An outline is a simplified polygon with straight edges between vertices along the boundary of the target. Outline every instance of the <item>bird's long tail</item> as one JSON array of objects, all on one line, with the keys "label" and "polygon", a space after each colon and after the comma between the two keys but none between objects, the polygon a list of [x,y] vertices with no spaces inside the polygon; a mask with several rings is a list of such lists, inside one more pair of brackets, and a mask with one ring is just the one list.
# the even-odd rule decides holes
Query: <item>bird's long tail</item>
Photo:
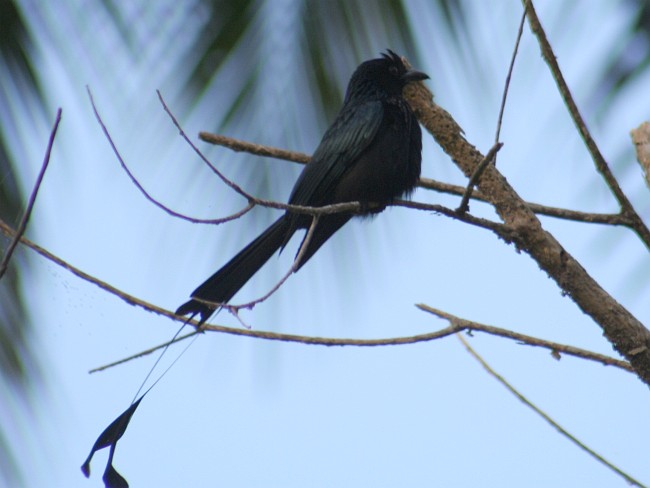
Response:
[{"label": "bird's long tail", "polygon": [[289,221],[285,216],[281,217],[195,290],[192,294],[192,299],[182,305],[176,310],[176,314],[181,315],[192,314],[192,316],[199,314],[201,323],[207,320],[215,311],[218,307],[209,305],[196,299],[217,303],[227,303],[288,239],[287,233],[291,232],[291,226]]}]

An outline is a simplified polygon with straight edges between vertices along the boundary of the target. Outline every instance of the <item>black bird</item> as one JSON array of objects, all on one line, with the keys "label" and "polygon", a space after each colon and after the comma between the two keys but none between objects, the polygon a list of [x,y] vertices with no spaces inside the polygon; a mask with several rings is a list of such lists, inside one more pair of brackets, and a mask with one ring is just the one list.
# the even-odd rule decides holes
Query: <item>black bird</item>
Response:
[{"label": "black bird", "polygon": [[[376,213],[401,196],[412,192],[419,178],[421,167],[421,131],[416,118],[402,94],[403,88],[409,83],[430,78],[425,73],[407,69],[398,55],[390,50],[381,57],[364,62],[355,71],[348,85],[343,106],[333,123],[325,133],[321,142],[295,184],[288,204],[317,207],[343,202],[360,202],[365,214]],[[297,230],[310,228],[312,216],[287,212],[193,292],[190,300],[179,307],[176,315],[200,314],[200,323],[205,322],[221,304],[228,302],[277,250],[283,248]],[[302,266],[332,235],[352,217],[352,213],[321,215],[298,268]],[[202,301],[215,303],[210,306]]]}]

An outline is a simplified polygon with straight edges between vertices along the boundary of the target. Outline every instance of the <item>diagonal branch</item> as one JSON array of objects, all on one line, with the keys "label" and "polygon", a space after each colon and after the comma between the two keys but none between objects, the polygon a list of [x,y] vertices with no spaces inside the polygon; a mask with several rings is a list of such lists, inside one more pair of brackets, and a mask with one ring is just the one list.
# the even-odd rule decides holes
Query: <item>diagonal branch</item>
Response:
[{"label": "diagonal branch", "polygon": [[595,459],[617,474],[625,479],[630,485],[645,488],[645,486],[631,476],[603,457],[567,431],[548,415],[524,396],[499,374],[473,349],[462,335],[456,334],[457,337],[471,356],[479,362],[486,371],[504,386],[523,403],[530,408],[570,441],[590,455]]},{"label": "diagonal branch", "polygon": [[[608,294],[552,235],[544,230],[539,220],[527,204],[510,185],[496,167],[489,165],[478,184],[483,195],[488,199],[512,234],[512,240],[518,249],[530,255],[538,264],[581,309],[598,323],[615,349],[631,363],[637,374],[646,384],[650,385],[650,333],[638,319]],[[433,95],[421,82],[407,87],[405,95],[422,124],[465,175],[469,178],[485,157],[463,137],[462,129],[448,113],[433,102]]]},{"label": "diagonal branch", "polygon": [[590,133],[573,97],[561,71],[558,62],[535,10],[532,0],[522,0],[524,4],[531,29],[538,40],[542,54],[552,73],[561,95],[576,126],[595,164],[597,170],[603,177],[621,207],[621,211],[631,223],[631,227],[650,250],[650,231],[633,207],[630,201],[621,188]]},{"label": "diagonal branch", "polygon": [[126,164],[117,147],[97,108],[90,88],[87,86],[86,88],[95,117],[99,124],[107,140],[121,167],[135,186],[143,195],[146,199],[171,216],[185,220],[194,223],[219,224],[234,220],[244,215],[254,207],[255,203],[250,201],[245,207],[231,215],[216,219],[199,219],[182,214],[168,207],[153,197],[142,185],[137,179]]},{"label": "diagonal branch", "polygon": [[[250,329],[251,327],[243,321],[239,314],[240,309],[253,309],[256,305],[265,301],[277,291],[289,278],[297,269],[305,253],[308,246],[311,241],[315,230],[319,220],[319,216],[313,216],[311,224],[295,258],[290,268],[280,280],[266,293],[260,297],[243,304],[234,304],[214,302],[195,297],[194,300],[207,305],[216,309],[222,308],[228,310],[245,328]],[[200,330],[205,330],[204,323],[199,326]]]},{"label": "diagonal branch", "polygon": [[304,153],[296,152],[264,145],[252,143],[245,141],[228,137],[222,135],[205,132],[199,132],[199,138],[205,142],[224,147],[236,152],[245,152],[264,157],[269,157],[298,163],[305,164],[311,159],[311,156]]},{"label": "diagonal branch", "polygon": [[12,255],[20,239],[25,232],[35,201],[46,171],[49,164],[51,152],[61,119],[62,111],[60,107],[57,111],[55,121],[52,129],[50,135],[46,149],[45,156],[22,218],[20,222],[16,233],[13,239],[9,245],[0,264],[0,278],[1,280],[6,271]]}]

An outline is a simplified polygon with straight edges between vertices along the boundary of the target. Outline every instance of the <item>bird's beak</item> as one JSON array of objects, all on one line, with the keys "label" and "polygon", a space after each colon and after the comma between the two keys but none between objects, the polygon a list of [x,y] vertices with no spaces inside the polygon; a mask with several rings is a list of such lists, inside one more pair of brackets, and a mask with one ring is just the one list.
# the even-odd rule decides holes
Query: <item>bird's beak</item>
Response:
[{"label": "bird's beak", "polygon": [[413,82],[422,80],[429,79],[429,77],[426,73],[415,70],[409,70],[403,74],[401,78],[404,82],[406,84]]}]

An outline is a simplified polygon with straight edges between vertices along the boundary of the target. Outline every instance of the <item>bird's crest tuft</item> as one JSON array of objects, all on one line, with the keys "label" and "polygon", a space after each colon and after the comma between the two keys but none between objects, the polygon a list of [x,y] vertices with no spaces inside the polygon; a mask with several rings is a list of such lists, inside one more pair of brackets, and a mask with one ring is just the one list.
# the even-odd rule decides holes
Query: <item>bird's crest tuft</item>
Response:
[{"label": "bird's crest tuft", "polygon": [[386,53],[382,53],[382,57],[398,65],[400,68],[405,69],[402,59],[399,55],[390,49],[389,50],[388,48]]}]

